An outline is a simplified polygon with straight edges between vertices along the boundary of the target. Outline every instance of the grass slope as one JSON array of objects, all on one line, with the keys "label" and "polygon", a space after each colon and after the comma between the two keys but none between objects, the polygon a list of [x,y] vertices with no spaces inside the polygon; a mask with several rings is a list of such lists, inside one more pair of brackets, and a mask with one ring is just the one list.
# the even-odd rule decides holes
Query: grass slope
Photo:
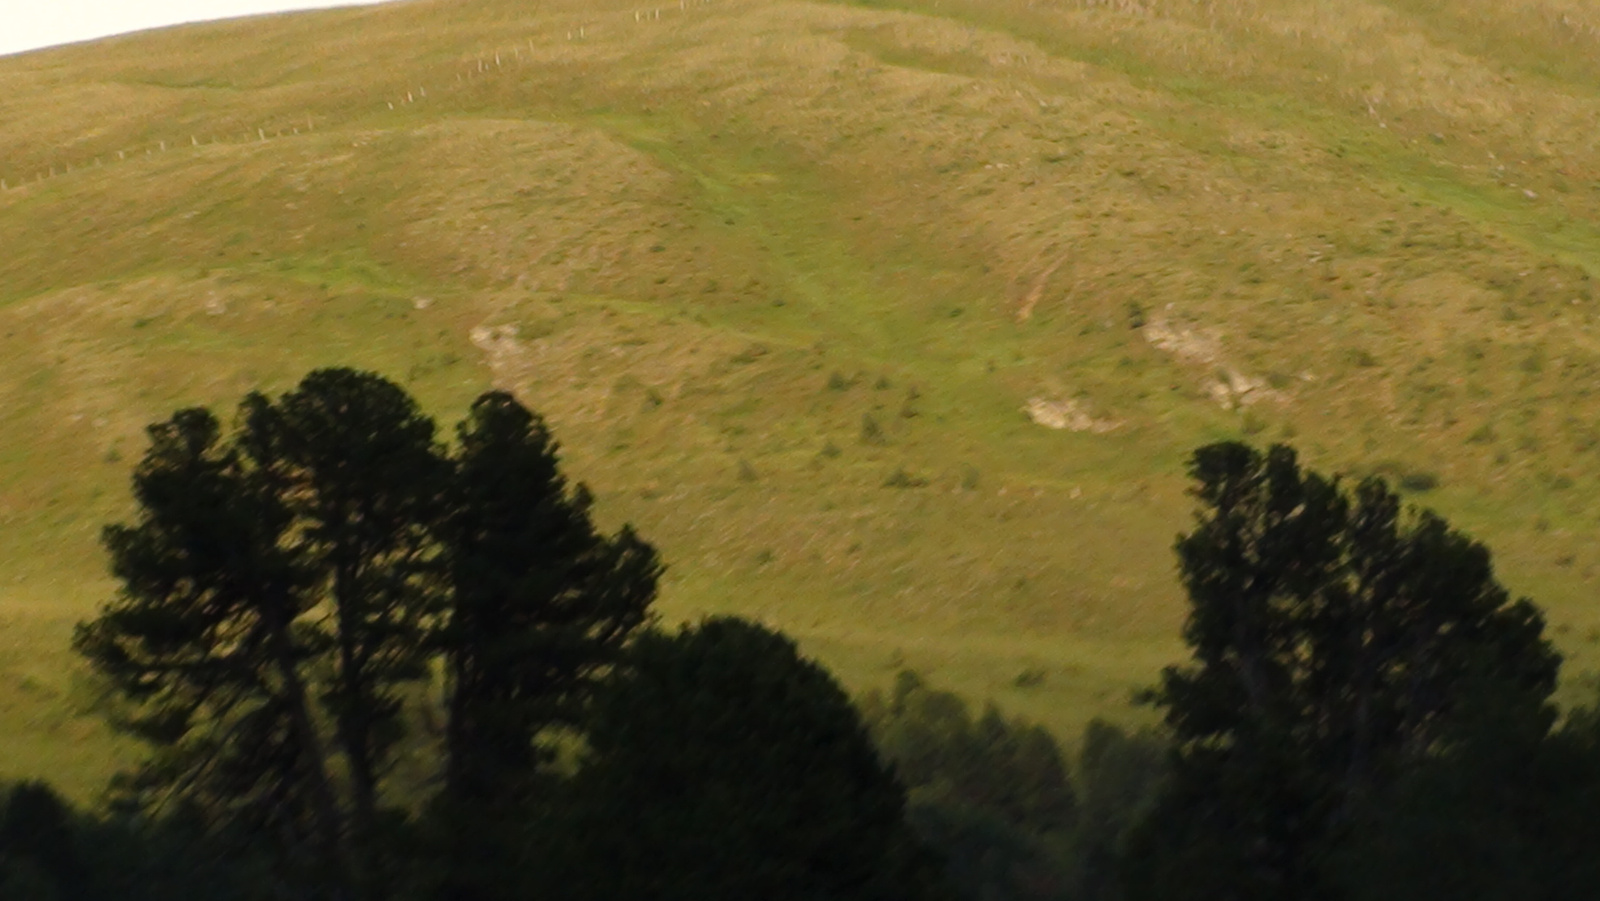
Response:
[{"label": "grass slope", "polygon": [[1129,715],[1128,692],[1178,656],[1182,608],[1168,548],[1189,513],[1180,469],[1187,449],[1214,438],[1291,439],[1317,467],[1389,474],[1495,548],[1506,581],[1546,605],[1578,670],[1592,665],[1600,615],[1592,603],[1599,471],[1600,10],[1581,0],[1249,0],[1201,5],[1184,0],[911,0],[889,3],[717,0],[647,8],[606,0],[416,0],[389,6],[203,25],[0,59],[0,463],[0,775],[52,773],[83,795],[98,786],[120,750],[84,711],[90,695],[65,650],[72,626],[112,593],[95,540],[101,524],[127,514],[126,478],[147,424],[186,404],[229,405],[248,389],[282,390],[318,364],[370,366],[403,381],[448,422],[489,385],[510,386],[554,422],[571,471],[595,488],[605,520],[635,522],[670,560],[664,618],[737,610],[786,628],[859,689],[906,663],[1070,734],[1092,714]]}]

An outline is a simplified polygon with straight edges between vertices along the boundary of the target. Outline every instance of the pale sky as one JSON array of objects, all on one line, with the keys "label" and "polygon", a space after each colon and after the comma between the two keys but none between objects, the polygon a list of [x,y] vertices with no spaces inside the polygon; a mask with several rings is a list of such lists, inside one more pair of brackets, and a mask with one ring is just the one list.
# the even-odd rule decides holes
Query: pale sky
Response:
[{"label": "pale sky", "polygon": [[0,55],[128,32],[183,23],[283,11],[369,4],[381,0],[0,0]]}]

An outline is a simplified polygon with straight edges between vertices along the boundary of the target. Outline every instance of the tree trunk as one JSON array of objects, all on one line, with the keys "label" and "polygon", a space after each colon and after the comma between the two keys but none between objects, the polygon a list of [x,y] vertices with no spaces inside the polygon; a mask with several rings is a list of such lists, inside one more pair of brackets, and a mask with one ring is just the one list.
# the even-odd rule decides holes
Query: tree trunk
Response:
[{"label": "tree trunk", "polygon": [[339,672],[336,678],[340,697],[335,706],[336,734],[346,760],[351,792],[351,823],[356,852],[355,859],[358,869],[355,880],[360,898],[382,899],[372,864],[371,844],[375,838],[377,798],[376,781],[371,749],[370,718],[366,709],[366,661],[361,649],[361,627],[356,608],[359,603],[354,566],[342,561],[336,565],[334,590],[339,658]]},{"label": "tree trunk", "polygon": [[275,667],[283,684],[290,710],[291,722],[299,747],[301,760],[308,771],[316,836],[323,852],[331,855],[343,882],[349,883],[353,875],[353,863],[347,842],[342,816],[327,765],[327,755],[311,713],[307,689],[296,668],[287,624],[276,616],[270,626],[270,645]]},{"label": "tree trunk", "polygon": [[465,669],[460,648],[451,648],[447,653],[447,670],[449,681],[447,688],[445,740],[445,790],[447,797],[455,801],[463,800],[469,792],[471,765],[468,758],[470,743],[470,736]]}]

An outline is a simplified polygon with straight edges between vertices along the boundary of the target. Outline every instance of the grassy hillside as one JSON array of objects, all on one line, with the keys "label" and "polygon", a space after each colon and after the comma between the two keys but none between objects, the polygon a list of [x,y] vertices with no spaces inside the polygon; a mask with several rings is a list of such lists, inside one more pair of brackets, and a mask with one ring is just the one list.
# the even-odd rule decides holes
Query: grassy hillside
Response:
[{"label": "grassy hillside", "polygon": [[716,0],[646,7],[605,0],[415,0],[390,6],[206,25],[0,59],[0,572],[0,771],[56,774],[91,792],[115,759],[66,648],[72,625],[110,595],[96,533],[128,509],[125,481],[146,424],[185,404],[231,404],[249,388],[284,389],[317,364],[370,366],[404,382],[449,423],[486,386],[509,386],[550,418],[608,522],[634,521],[671,562],[663,617],[738,610],[789,630],[858,688],[879,684],[902,662],[1070,733],[1095,713],[1129,716],[1127,693],[1177,656],[1182,609],[1168,546],[1188,516],[1181,461],[1196,443],[1232,436],[1293,441],[1317,467],[1386,474],[1495,548],[1505,581],[1547,606],[1577,670],[1596,661],[1600,442],[1600,11],[1591,0],[1236,0],[916,0],[864,3]]}]

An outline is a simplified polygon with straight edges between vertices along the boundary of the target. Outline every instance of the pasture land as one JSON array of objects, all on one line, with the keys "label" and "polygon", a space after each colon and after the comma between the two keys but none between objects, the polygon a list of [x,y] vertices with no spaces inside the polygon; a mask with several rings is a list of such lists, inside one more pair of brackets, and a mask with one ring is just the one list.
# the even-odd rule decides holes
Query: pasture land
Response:
[{"label": "pasture land", "polygon": [[368,366],[409,386],[448,428],[478,391],[506,385],[548,416],[606,523],[634,522],[671,564],[660,611],[667,622],[733,610],[787,629],[859,690],[884,684],[899,665],[1073,735],[1090,715],[1140,718],[1128,695],[1181,655],[1182,602],[1168,549],[1189,515],[1182,469],[1189,448],[1224,437],[1291,441],[1318,468],[1387,475],[1494,548],[1505,582],[1546,606],[1574,675],[1600,660],[1600,543],[1600,8],[1583,0],[1235,0],[916,0],[852,3],[728,0],[645,6],[608,0],[414,0],[393,5],[189,27],[0,59],[0,586],[0,775],[51,774],[87,797],[123,752],[89,712],[94,694],[66,650],[73,624],[110,596],[96,535],[129,509],[125,483],[147,423],[193,403],[230,407],[248,389],[284,390],[315,365]]}]

